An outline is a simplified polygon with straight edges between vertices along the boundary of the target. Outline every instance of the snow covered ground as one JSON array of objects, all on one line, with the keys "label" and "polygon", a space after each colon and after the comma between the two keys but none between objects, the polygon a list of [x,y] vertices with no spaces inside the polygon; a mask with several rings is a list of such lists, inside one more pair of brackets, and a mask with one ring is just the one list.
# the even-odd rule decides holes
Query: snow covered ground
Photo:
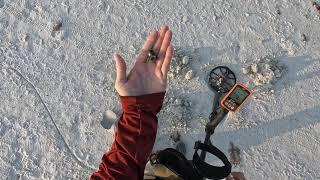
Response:
[{"label": "snow covered ground", "polygon": [[[97,167],[103,154],[110,146],[113,140],[112,130],[105,130],[101,124],[106,118],[106,111],[111,110],[119,116],[121,112],[118,96],[114,88],[115,68],[113,62],[114,51],[120,52],[131,66],[148,32],[165,24],[169,25],[174,34],[173,43],[176,50],[169,81],[169,85],[163,109],[159,114],[159,127],[155,150],[175,146],[169,135],[178,130],[187,146],[187,157],[192,157],[194,141],[204,139],[204,127],[209,115],[214,93],[207,87],[205,79],[208,72],[217,65],[227,65],[235,72],[240,82],[248,84],[254,91],[254,95],[239,112],[229,115],[210,140],[227,154],[231,142],[240,149],[240,164],[233,169],[243,172],[248,179],[320,179],[320,12],[311,0],[200,0],[196,1],[186,0],[118,0],[99,0],[95,1],[59,0],[44,1],[36,0],[0,0],[0,179],[87,179],[93,168]],[[267,68],[274,65],[268,60],[281,64],[281,71],[276,72]],[[178,62],[185,56],[189,56],[189,62],[184,64]],[[251,69],[252,64],[257,64],[258,69]],[[243,68],[251,70],[248,74]]]}]

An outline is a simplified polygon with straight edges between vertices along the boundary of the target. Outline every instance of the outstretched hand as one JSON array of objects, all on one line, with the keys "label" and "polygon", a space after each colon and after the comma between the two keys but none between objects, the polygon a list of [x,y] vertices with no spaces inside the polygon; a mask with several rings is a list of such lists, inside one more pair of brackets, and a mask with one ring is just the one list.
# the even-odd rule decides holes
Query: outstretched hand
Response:
[{"label": "outstretched hand", "polygon": [[[123,58],[118,54],[115,55],[116,67],[116,76],[115,87],[120,96],[136,96],[160,92],[165,92],[167,85],[167,77],[173,52],[173,48],[171,44],[172,33],[167,26],[162,26],[159,33],[158,31],[153,32],[149,35],[140,52],[133,67],[127,77],[126,74],[126,64]],[[157,59],[153,62],[146,62],[149,50],[153,50],[157,55]]]}]

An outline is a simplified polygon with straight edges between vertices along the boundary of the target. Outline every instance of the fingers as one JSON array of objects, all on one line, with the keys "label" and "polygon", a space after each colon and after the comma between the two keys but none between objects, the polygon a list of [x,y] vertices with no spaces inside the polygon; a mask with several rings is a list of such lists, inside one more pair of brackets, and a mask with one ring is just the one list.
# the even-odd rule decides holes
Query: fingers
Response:
[{"label": "fingers", "polygon": [[165,25],[160,28],[160,33],[158,38],[154,46],[153,47],[154,52],[157,54],[159,53],[162,43],[166,33],[169,29],[168,26]]},{"label": "fingers", "polygon": [[166,79],[168,72],[170,68],[170,65],[173,54],[173,49],[172,45],[169,45],[166,51],[165,55],[161,69],[163,75],[165,79]]},{"label": "fingers", "polygon": [[152,49],[158,38],[158,32],[156,31],[154,32],[153,32],[148,36],[146,41],[143,46],[139,55],[137,59],[137,62],[143,62],[147,57],[148,51]]},{"label": "fingers", "polygon": [[152,48],[154,45],[158,37],[158,32],[156,31],[154,32],[153,32],[148,36],[146,41],[144,45],[143,46],[142,50],[146,50],[147,51],[151,49],[152,49]]},{"label": "fingers", "polygon": [[161,68],[164,61],[165,55],[166,57],[167,50],[171,42],[172,37],[172,33],[169,29],[165,34],[160,50],[158,56],[157,67],[158,68],[160,69]]},{"label": "fingers", "polygon": [[115,58],[114,56],[116,63],[116,82],[126,83],[125,82],[127,81],[126,74],[126,65],[124,60],[119,54],[115,54]]}]

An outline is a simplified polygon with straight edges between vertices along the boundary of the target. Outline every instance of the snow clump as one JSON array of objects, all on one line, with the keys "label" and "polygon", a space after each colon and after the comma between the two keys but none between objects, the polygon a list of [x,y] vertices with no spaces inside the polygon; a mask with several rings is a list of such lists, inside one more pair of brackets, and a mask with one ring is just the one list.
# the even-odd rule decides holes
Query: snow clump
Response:
[{"label": "snow clump", "polygon": [[253,63],[242,68],[242,73],[248,75],[252,82],[255,86],[260,86],[264,85],[273,84],[277,82],[283,75],[285,71],[285,66],[278,61],[274,59],[268,58],[262,58],[258,61],[259,62]]},{"label": "snow clump", "polygon": [[171,65],[170,70],[168,74],[169,78],[174,79],[172,78],[176,78],[179,80],[183,78],[187,80],[191,80],[194,76],[194,72],[191,68],[190,64],[192,60],[191,57],[183,54],[181,54],[180,53],[175,55],[174,56],[171,61]]}]

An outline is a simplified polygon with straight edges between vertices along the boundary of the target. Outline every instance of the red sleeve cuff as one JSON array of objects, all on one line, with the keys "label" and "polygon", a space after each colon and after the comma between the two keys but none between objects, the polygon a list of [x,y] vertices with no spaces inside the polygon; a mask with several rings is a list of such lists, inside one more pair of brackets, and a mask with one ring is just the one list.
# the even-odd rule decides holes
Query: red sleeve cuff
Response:
[{"label": "red sleeve cuff", "polygon": [[129,112],[133,110],[136,110],[137,108],[148,112],[152,112],[153,114],[157,114],[161,109],[162,106],[165,93],[166,92],[159,92],[161,93],[156,93],[138,96],[120,96],[121,100],[122,108],[123,112]]}]

